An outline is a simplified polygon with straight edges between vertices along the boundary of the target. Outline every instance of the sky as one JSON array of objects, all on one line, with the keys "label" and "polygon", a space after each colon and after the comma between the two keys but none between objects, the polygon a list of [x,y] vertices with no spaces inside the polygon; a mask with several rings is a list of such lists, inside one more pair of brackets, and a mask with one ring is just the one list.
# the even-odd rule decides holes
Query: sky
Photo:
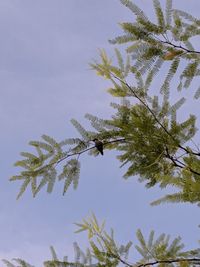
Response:
[{"label": "sky", "polygon": [[[196,248],[199,235],[198,222],[199,210],[195,205],[183,204],[169,204],[151,208],[150,202],[165,194],[157,188],[148,190],[133,177],[126,181],[122,177],[125,170],[119,168],[120,163],[116,159],[116,152],[106,152],[104,156],[95,158],[85,155],[81,157],[81,172],[80,181],[77,191],[71,189],[62,197],[63,183],[57,183],[52,194],[47,194],[43,189],[34,200],[29,190],[16,202],[16,197],[20,187],[20,182],[9,182],[9,177],[18,173],[13,163],[20,158],[19,153],[23,151],[29,151],[28,141],[32,140],[39,140],[42,134],[48,134],[59,140],[79,135],[70,123],[71,118],[77,119],[84,125],[88,125],[84,117],[84,113],[91,113],[103,118],[108,118],[113,113],[109,103],[114,100],[105,92],[109,85],[106,81],[98,77],[90,68],[88,64],[94,59],[98,57],[98,49],[105,48],[112,56],[114,47],[108,43],[108,39],[112,39],[122,33],[118,22],[131,21],[135,20],[133,14],[116,0],[20,0],[0,0],[0,34],[1,38],[0,47],[0,114],[1,130],[0,134],[1,150],[0,209],[0,259],[22,258],[36,266],[42,266],[42,262],[50,258],[49,246],[53,245],[61,258],[66,254],[73,260],[73,242],[77,241],[84,249],[87,245],[87,236],[83,234],[76,235],[74,222],[79,222],[93,211],[100,220],[106,219],[108,229],[112,226],[115,230],[117,240],[124,243],[130,240],[136,241],[135,232],[139,227],[146,237],[153,228],[158,235],[164,232],[174,237],[181,236],[188,249]],[[200,0],[176,0],[173,5],[197,16],[200,9]],[[153,9],[150,0],[134,0],[149,16],[153,17]]]}]

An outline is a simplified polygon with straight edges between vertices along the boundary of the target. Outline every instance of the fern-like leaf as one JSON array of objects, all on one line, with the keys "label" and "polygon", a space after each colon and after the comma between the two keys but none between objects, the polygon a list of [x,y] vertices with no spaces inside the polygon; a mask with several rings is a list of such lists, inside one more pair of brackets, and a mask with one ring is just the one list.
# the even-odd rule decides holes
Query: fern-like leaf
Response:
[{"label": "fern-like leaf", "polygon": [[166,20],[166,24],[168,27],[171,26],[172,11],[172,0],[166,0],[166,8],[165,12]]}]

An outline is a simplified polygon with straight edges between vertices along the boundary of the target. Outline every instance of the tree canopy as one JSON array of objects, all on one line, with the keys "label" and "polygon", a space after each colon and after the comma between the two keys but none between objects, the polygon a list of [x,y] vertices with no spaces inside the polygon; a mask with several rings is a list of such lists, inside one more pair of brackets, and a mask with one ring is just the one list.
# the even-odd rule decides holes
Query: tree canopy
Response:
[{"label": "tree canopy", "polygon": [[[23,181],[17,198],[21,197],[29,186],[34,198],[44,186],[48,193],[52,193],[55,182],[63,180],[63,195],[71,185],[75,190],[79,183],[81,155],[85,153],[95,156],[100,154],[93,141],[95,139],[101,140],[104,150],[117,150],[119,154],[117,158],[120,162],[120,167],[125,168],[124,179],[134,176],[148,188],[156,186],[162,188],[174,186],[176,193],[165,195],[160,199],[153,201],[152,206],[167,202],[185,202],[200,205],[200,151],[198,144],[196,114],[191,114],[183,107],[187,100],[184,96],[184,89],[189,90],[194,79],[198,79],[200,72],[200,51],[197,51],[194,44],[200,33],[200,20],[184,11],[172,8],[172,0],[166,0],[165,7],[161,7],[159,0],[152,0],[155,11],[156,22],[150,20],[146,14],[134,2],[127,0],[121,0],[122,5],[131,10],[135,16],[134,22],[126,22],[120,23],[123,34],[112,39],[110,43],[115,45],[115,58],[108,55],[104,49],[100,51],[98,60],[92,62],[90,66],[103,78],[108,80],[109,87],[108,92],[116,99],[115,103],[110,103],[114,110],[111,118],[103,119],[91,114],[84,115],[91,125],[90,129],[87,129],[74,118],[70,121],[80,134],[80,138],[69,138],[59,141],[48,135],[43,135],[40,141],[30,141],[30,145],[35,148],[35,154],[28,152],[21,152],[22,159],[18,160],[14,165],[21,168],[20,173],[11,177],[10,181]],[[75,244],[75,262],[68,262],[67,258],[59,260],[53,247],[51,247],[53,259],[43,263],[47,267],[76,266],[119,266],[119,265],[140,267],[145,266],[196,266],[200,264],[200,250],[197,248],[193,250],[185,250],[180,237],[174,238],[171,242],[169,236],[163,234],[156,238],[153,230],[146,241],[140,229],[136,232],[139,244],[135,246],[142,258],[137,262],[130,263],[128,259],[129,251],[132,245],[131,241],[124,245],[117,245],[112,229],[109,233],[105,228],[105,223],[100,224],[93,213],[90,218],[77,223],[78,232],[87,231],[90,244],[90,248],[83,252],[79,246]],[[194,91],[192,101],[199,101],[200,87]],[[32,266],[20,259],[16,259],[18,266]],[[183,119],[178,112],[181,107],[187,115],[187,119]],[[4,260],[5,264],[9,267],[14,267],[14,263]],[[176,89],[178,98],[173,96]]]}]

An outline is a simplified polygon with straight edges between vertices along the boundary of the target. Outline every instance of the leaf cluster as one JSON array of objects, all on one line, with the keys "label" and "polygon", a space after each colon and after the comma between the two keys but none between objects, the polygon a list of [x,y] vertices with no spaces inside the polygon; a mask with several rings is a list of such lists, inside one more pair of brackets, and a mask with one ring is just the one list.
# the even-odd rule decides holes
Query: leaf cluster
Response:
[{"label": "leaf cluster", "polygon": [[[130,250],[132,247],[133,242],[129,241],[126,245],[118,245],[115,239],[113,228],[109,234],[105,228],[105,222],[101,223],[100,224],[93,213],[90,218],[84,220],[80,223],[76,223],[78,228],[77,233],[84,231],[88,232],[89,244],[89,248],[87,248],[85,252],[81,249],[77,243],[74,243],[74,251],[75,257],[73,261],[69,261],[67,256],[60,260],[55,250],[51,245],[50,249],[52,255],[52,259],[44,262],[45,267],[99,267],[116,267],[122,264],[128,267],[133,267],[152,266],[156,264],[161,267],[168,267],[179,266],[181,267],[198,266],[200,262],[200,249],[184,251],[184,245],[182,242],[180,236],[170,241],[170,236],[165,234],[161,234],[156,239],[154,231],[151,231],[147,240],[146,241],[141,231],[142,230],[137,230],[136,235],[138,242],[134,249],[140,254],[140,260],[133,264],[130,262],[129,258]],[[20,264],[19,267],[34,267],[24,261],[17,259],[17,263]],[[16,267],[14,264],[6,260],[3,260],[7,267]]]},{"label": "leaf cluster", "polygon": [[[140,182],[145,182],[147,187],[158,185],[162,188],[170,186],[175,188],[176,192],[165,196],[153,202],[153,206],[165,202],[175,203],[182,202],[196,203],[200,206],[200,151],[194,140],[197,132],[195,115],[189,114],[187,119],[180,121],[178,117],[180,108],[184,108],[185,99],[182,95],[174,104],[170,99],[170,91],[173,78],[178,75],[180,77],[177,89],[189,88],[193,79],[199,76],[200,52],[194,49],[191,39],[200,34],[200,21],[189,14],[180,10],[172,9],[172,0],[166,0],[166,5],[164,10],[158,0],[153,0],[157,22],[151,21],[139,7],[129,0],[121,0],[121,3],[131,10],[136,17],[133,23],[128,22],[120,23],[125,34],[109,41],[114,44],[130,44],[126,49],[126,57],[116,48],[114,63],[108,56],[104,50],[100,50],[100,60],[92,62],[91,66],[100,76],[108,80],[110,84],[108,91],[117,101],[111,104],[115,111],[110,119],[101,119],[88,113],[86,117],[92,126],[87,131],[76,119],[70,120],[80,135],[80,138],[69,138],[59,142],[47,135],[42,135],[42,141],[31,141],[30,145],[34,148],[34,153],[26,152],[20,153],[23,158],[16,162],[15,166],[22,168],[20,174],[11,177],[10,181],[23,180],[18,199],[30,185],[34,198],[45,185],[48,193],[52,192],[56,181],[64,180],[63,194],[65,194],[71,185],[76,189],[79,181],[80,165],[80,156],[85,153],[95,156],[100,155],[92,141],[96,138],[102,141],[104,150],[118,150],[117,158],[121,163],[121,167],[126,167],[124,178],[137,177]],[[100,224],[93,213],[89,219],[77,224],[78,228],[77,232],[87,231],[89,241],[89,248],[85,252],[74,242],[75,258],[71,263],[66,256],[63,260],[59,260],[55,250],[51,246],[52,259],[43,263],[47,267],[75,266],[82,267],[96,266],[101,267],[113,267],[121,265],[128,267],[139,267],[150,266],[169,267],[178,266],[183,267],[196,266],[200,264],[200,250],[183,251],[184,246],[179,236],[170,242],[170,237],[164,234],[155,239],[153,230],[146,241],[140,229],[136,233],[139,244],[134,247],[140,254],[140,260],[134,264],[129,263],[128,258],[132,242],[119,246],[115,239],[113,229],[108,233],[105,229],[105,223]],[[160,83],[153,84],[154,79],[166,62],[170,61],[167,74]],[[21,267],[32,267],[28,263],[20,259],[13,260]],[[194,96],[195,100],[200,97],[200,88],[198,88]],[[5,264],[9,267],[17,267],[12,263],[4,259]],[[180,62],[184,68],[180,70]]]},{"label": "leaf cluster", "polygon": [[[163,8],[158,0],[153,0],[153,2],[157,23],[150,20],[147,16],[136,4],[129,0],[121,0],[121,3],[127,7],[136,17],[134,22],[125,22],[120,24],[125,34],[117,37],[109,42],[113,44],[128,44],[126,51],[135,61],[134,68],[143,74],[147,74],[147,80],[152,81],[152,77],[158,72],[165,61],[171,61],[171,65],[168,72],[166,79],[171,79],[177,72],[180,61],[182,61],[184,67],[181,71],[180,82],[177,88],[180,89],[189,87],[194,77],[199,76],[200,72],[199,73],[200,52],[193,47],[191,39],[198,36],[200,33],[200,21],[186,12],[172,8],[172,0],[167,0],[165,8]],[[195,97],[199,97],[199,89],[196,90]],[[167,86],[164,82],[164,87]]]},{"label": "leaf cluster", "polygon": [[[56,179],[65,181],[64,184],[63,194],[64,194],[72,182],[74,188],[77,188],[79,177],[80,163],[75,156],[79,154],[79,152],[86,148],[87,148],[87,143],[78,138],[68,139],[58,142],[54,138],[47,135],[42,136],[43,141],[30,141],[30,145],[34,147],[36,154],[34,154],[27,152],[22,152],[21,156],[26,159],[18,160],[15,164],[15,166],[25,169],[20,172],[20,175],[16,175],[10,178],[10,181],[24,180],[17,198],[21,197],[21,196],[29,185],[32,192],[33,198],[45,185],[48,193],[52,192]],[[59,162],[63,162],[62,168],[59,174],[58,173],[56,167]],[[68,159],[69,154],[75,157]]]}]

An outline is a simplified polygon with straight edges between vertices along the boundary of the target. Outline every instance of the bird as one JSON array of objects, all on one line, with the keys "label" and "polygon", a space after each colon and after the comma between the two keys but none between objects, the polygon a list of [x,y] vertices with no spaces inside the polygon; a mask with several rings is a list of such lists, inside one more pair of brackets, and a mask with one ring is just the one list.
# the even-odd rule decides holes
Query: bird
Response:
[{"label": "bird", "polygon": [[103,142],[99,140],[96,138],[92,140],[95,144],[95,146],[97,149],[101,154],[102,156],[103,154]]}]

